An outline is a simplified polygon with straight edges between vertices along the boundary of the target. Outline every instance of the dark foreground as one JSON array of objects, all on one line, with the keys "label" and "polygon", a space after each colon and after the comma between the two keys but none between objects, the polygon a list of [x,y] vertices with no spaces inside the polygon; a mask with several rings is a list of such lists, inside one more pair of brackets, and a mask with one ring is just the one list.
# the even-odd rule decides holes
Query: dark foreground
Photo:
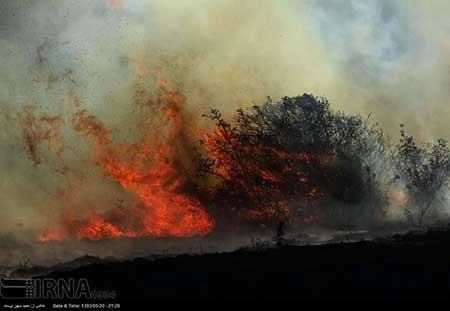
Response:
[{"label": "dark foreground", "polygon": [[140,300],[212,300],[217,298],[233,300],[247,299],[294,300],[408,300],[414,301],[427,299],[446,300],[450,294],[450,231],[435,231],[424,234],[411,234],[385,239],[367,242],[340,243],[317,246],[283,246],[278,248],[241,250],[230,253],[210,254],[192,256],[184,255],[172,258],[164,258],[156,260],[139,259],[123,262],[99,262],[67,271],[52,272],[45,277],[58,278],[87,278],[91,289],[115,290],[117,299],[95,300],[90,302],[100,303],[118,301],[124,303]]}]

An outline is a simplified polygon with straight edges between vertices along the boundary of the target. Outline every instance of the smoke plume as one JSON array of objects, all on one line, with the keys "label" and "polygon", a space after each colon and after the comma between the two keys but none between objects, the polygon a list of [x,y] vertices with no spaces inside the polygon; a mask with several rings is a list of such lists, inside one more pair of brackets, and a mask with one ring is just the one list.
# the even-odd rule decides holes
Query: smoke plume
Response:
[{"label": "smoke plume", "polygon": [[[369,115],[394,137],[398,138],[398,124],[406,123],[413,133],[423,139],[441,137],[450,138],[446,126],[450,112],[448,103],[450,78],[450,21],[447,16],[450,9],[449,1],[390,1],[386,0],[372,1],[333,0],[329,1],[256,1],[220,0],[216,1],[112,0],[84,1],[69,0],[21,1],[8,0],[0,2],[0,112],[0,167],[2,174],[0,189],[2,204],[0,211],[0,232],[32,236],[72,210],[75,218],[87,214],[93,209],[100,214],[121,200],[133,199],[114,180],[104,175],[90,152],[90,144],[73,130],[73,115],[81,111],[100,120],[117,142],[133,144],[142,141],[142,131],[134,125],[150,124],[151,133],[144,134],[158,137],[158,128],[154,124],[161,116],[148,105],[161,89],[174,90],[183,96],[183,109],[194,119],[214,107],[231,114],[238,108],[262,102],[266,96],[277,98],[308,93],[327,96],[334,108],[355,114]],[[200,120],[187,120],[197,132],[206,125]]]}]

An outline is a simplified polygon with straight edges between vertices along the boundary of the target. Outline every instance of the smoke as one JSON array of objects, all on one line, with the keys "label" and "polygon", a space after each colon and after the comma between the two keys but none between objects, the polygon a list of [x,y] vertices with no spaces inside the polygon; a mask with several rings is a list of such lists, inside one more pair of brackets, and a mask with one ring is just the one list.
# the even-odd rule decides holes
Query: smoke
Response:
[{"label": "smoke", "polygon": [[[213,106],[231,114],[236,108],[259,103],[267,96],[276,98],[307,93],[327,96],[336,108],[350,113],[373,114],[372,118],[396,138],[399,123],[406,123],[413,133],[424,139],[441,136],[450,138],[446,129],[449,113],[450,53],[450,22],[446,13],[450,8],[448,1],[288,1],[227,0],[167,1],[114,0],[80,1],[73,0],[19,1],[7,0],[0,3],[0,110],[0,167],[3,177],[0,182],[2,205],[0,212],[0,232],[18,232],[33,235],[35,230],[52,223],[58,214],[71,208],[60,204],[77,203],[72,208],[83,215],[90,205],[101,211],[115,204],[116,199],[124,195],[116,184],[87,163],[86,145],[69,130],[71,114],[78,104],[97,117],[123,141],[135,135],[129,124],[135,121],[133,99],[137,88],[144,86],[153,89],[162,81],[185,96],[187,109],[194,115],[200,115]],[[32,111],[40,118],[57,115],[62,117],[55,143],[63,141],[75,150],[64,149],[63,163],[75,164],[76,171],[69,174],[55,174],[55,170],[64,170],[52,156],[43,156],[48,165],[37,165],[29,159],[23,137],[24,109]],[[48,133],[48,128],[34,128],[34,132]],[[61,192],[54,196],[61,188],[77,190]]]},{"label": "smoke", "polygon": [[448,8],[448,3],[441,1],[431,1],[427,3],[416,1],[318,1],[315,23],[319,27],[323,44],[328,50],[335,69],[346,83],[342,91],[348,94],[338,98],[338,102],[350,103],[351,109],[362,113],[373,112],[375,119],[392,132],[398,130],[398,123],[405,122],[418,135],[423,139],[439,136],[449,138],[445,126],[445,120],[442,116],[448,112],[449,53],[449,39],[445,34],[449,29],[450,23],[441,10]]}]

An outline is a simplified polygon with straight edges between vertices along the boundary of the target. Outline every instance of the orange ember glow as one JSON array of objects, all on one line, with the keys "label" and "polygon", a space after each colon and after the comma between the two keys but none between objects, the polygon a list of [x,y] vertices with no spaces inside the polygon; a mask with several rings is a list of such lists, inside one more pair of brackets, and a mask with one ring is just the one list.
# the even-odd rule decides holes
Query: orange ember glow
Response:
[{"label": "orange ember glow", "polygon": [[390,192],[390,197],[393,202],[394,203],[398,205],[405,205],[407,202],[407,197],[404,191],[397,189],[391,189]]}]

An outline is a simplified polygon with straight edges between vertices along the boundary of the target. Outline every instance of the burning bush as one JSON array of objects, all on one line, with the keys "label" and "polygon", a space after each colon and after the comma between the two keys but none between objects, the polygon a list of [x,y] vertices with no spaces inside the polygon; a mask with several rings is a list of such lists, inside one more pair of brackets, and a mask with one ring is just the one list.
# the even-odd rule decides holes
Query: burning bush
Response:
[{"label": "burning bush", "polygon": [[238,110],[233,123],[226,121],[218,109],[205,116],[215,122],[215,129],[200,140],[206,151],[206,155],[200,159],[199,167],[202,174],[215,180],[211,189],[213,200],[217,205],[226,207],[223,212],[238,215],[239,219],[255,221],[266,224],[273,224],[280,221],[293,222],[299,220],[305,222],[317,221],[328,222],[343,214],[345,218],[369,216],[372,218],[380,215],[387,201],[386,196],[388,182],[387,173],[380,177],[378,164],[382,162],[385,169],[389,167],[390,160],[387,141],[382,132],[376,125],[370,125],[367,119],[338,112],[332,110],[327,99],[305,94],[303,96],[282,98],[280,102],[274,102],[269,98],[262,106],[254,106],[247,110]]},{"label": "burning bush", "polygon": [[[367,119],[332,110],[327,99],[305,94],[297,97],[285,97],[275,103],[269,98],[262,105],[238,110],[232,121],[227,121],[218,110],[213,109],[206,117],[215,123],[214,128],[201,134],[201,154],[194,165],[197,134],[201,132],[196,126],[195,120],[184,108],[185,100],[181,93],[162,84],[153,95],[138,88],[134,100],[137,115],[133,140],[129,137],[123,142],[98,118],[90,113],[80,104],[74,105],[71,121],[68,125],[81,141],[87,140],[86,149],[91,155],[87,161],[121,189],[119,199],[127,198],[126,203],[98,212],[94,206],[87,215],[77,215],[78,204],[76,200],[65,203],[68,207],[58,224],[49,226],[39,237],[42,241],[75,238],[99,239],[116,237],[163,236],[189,237],[209,234],[214,228],[244,222],[264,225],[317,223],[351,229],[356,225],[365,225],[382,216],[388,201],[387,194],[393,179],[391,148],[381,129]],[[60,118],[24,117],[24,137],[30,157],[36,165],[52,161],[41,161],[38,145],[45,142],[54,147],[49,150],[60,154],[69,149],[58,133]],[[62,155],[56,158],[63,168],[67,166]],[[63,172],[68,176],[74,174],[70,168]],[[80,173],[80,183],[85,176]],[[196,178],[194,171],[202,178]]]}]

